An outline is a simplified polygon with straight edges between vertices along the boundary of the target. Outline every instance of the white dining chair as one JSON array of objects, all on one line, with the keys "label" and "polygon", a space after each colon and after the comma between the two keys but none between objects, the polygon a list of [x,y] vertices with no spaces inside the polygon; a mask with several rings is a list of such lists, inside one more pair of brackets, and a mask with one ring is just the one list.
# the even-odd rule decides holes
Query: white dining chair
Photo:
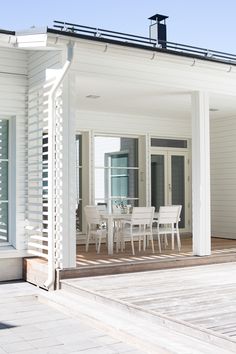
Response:
[{"label": "white dining chair", "polygon": [[125,245],[126,238],[130,239],[131,243],[132,250],[132,254],[135,255],[134,246],[134,239],[138,239],[139,245],[139,253],[141,250],[141,240],[143,243],[143,251],[146,247],[146,241],[147,237],[151,240],[152,251],[154,254],[154,246],[152,228],[154,212],[155,208],[153,207],[134,207],[130,220],[125,220],[127,219],[122,220],[122,226],[123,233],[122,238],[123,238],[122,242]]},{"label": "white dining chair", "polygon": [[84,207],[84,210],[87,223],[87,233],[86,248],[86,252],[88,252],[90,240],[93,238],[95,242],[96,248],[97,253],[100,253],[101,242],[102,238],[106,239],[107,231],[105,227],[104,229],[104,225],[99,209],[95,206],[91,206],[89,205]]},{"label": "white dining chair", "polygon": [[167,242],[167,236],[171,234],[172,246],[172,250],[174,250],[174,238],[176,235],[178,250],[180,251],[181,246],[179,228],[178,223],[179,225],[181,211],[182,207],[181,205],[173,205],[169,206],[161,206],[159,210],[157,222],[157,233],[158,239],[159,241],[161,236],[164,236],[164,243],[166,246]]}]

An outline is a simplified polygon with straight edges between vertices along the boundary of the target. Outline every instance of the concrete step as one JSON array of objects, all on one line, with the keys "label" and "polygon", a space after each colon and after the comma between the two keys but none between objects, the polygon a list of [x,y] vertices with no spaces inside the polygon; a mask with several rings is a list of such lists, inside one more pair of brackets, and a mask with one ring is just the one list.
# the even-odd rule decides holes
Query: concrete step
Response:
[{"label": "concrete step", "polygon": [[64,280],[62,283],[62,289],[52,293],[46,293],[41,297],[41,301],[45,301],[61,310],[74,316],[79,316],[93,322],[95,326],[104,330],[114,337],[133,345],[139,349],[148,353],[169,354],[231,354],[236,352],[235,344],[220,336],[216,336],[208,332],[202,331],[198,331],[192,326],[187,326],[183,323],[178,323],[174,320],[145,311],[139,309],[121,302],[110,299],[105,296],[73,286]]}]

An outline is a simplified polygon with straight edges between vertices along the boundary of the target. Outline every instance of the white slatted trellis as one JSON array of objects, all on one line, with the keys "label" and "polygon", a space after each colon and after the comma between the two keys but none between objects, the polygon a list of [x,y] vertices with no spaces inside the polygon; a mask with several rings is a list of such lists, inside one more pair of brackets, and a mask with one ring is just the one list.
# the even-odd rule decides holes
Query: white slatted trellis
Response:
[{"label": "white slatted trellis", "polygon": [[28,117],[28,133],[27,156],[28,160],[27,197],[27,222],[26,229],[28,237],[28,249],[31,254],[48,259],[48,95],[53,84],[53,79],[45,84],[44,87],[39,87],[29,90],[29,99],[28,108],[29,112]]},{"label": "white slatted trellis", "polygon": [[63,252],[63,176],[63,138],[66,133],[63,129],[63,80],[70,67],[73,54],[73,45],[69,44],[67,48],[67,59],[63,67],[58,70],[52,70],[55,76],[47,81],[44,86],[32,89],[29,93],[28,141],[27,158],[28,156],[27,222],[28,246],[29,252],[33,254],[48,260],[48,278],[44,285],[47,289],[53,284],[55,277],[55,268],[62,268]]},{"label": "white slatted trellis", "polygon": [[[53,231],[52,233],[53,241],[55,268],[61,266],[62,236],[62,195],[61,191],[62,183],[62,105],[62,86],[57,90],[54,104],[55,116],[53,124],[53,134],[49,134],[48,115],[48,95],[55,81],[51,80],[45,84],[44,89],[31,90],[29,94],[28,142],[28,157],[27,202],[27,224],[26,228],[28,236],[28,249],[31,254],[48,259],[48,236],[49,230],[48,225],[49,221],[53,221]],[[52,170],[53,178],[53,196],[52,205],[53,215],[51,215],[52,220],[49,219],[48,197],[52,197],[48,193],[48,157],[48,144],[51,137],[54,154]]]},{"label": "white slatted trellis", "polygon": [[[29,94],[28,142],[27,156],[28,158],[27,200],[27,224],[26,228],[28,236],[28,248],[30,253],[48,260],[49,222],[52,222],[52,246],[54,249],[54,268],[61,267],[62,249],[62,219],[62,177],[62,158],[63,154],[62,147],[62,136],[63,132],[62,127],[62,86],[56,92],[54,104],[54,121],[52,122],[51,131],[48,122],[48,115],[49,93],[55,81],[51,80],[45,84],[43,89],[39,89],[31,90]],[[52,139],[51,144],[53,151],[52,168],[53,184],[53,195],[50,195],[48,189],[49,165],[49,139]],[[53,213],[49,219],[49,197],[52,204]]]}]

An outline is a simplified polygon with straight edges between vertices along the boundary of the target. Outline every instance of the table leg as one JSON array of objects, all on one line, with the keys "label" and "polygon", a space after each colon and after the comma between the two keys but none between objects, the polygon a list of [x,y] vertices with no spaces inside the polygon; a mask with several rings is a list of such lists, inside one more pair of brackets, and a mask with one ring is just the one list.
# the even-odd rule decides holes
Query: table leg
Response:
[{"label": "table leg", "polygon": [[108,254],[111,255],[113,254],[113,219],[109,217],[108,220],[108,224],[107,222],[108,226]]}]

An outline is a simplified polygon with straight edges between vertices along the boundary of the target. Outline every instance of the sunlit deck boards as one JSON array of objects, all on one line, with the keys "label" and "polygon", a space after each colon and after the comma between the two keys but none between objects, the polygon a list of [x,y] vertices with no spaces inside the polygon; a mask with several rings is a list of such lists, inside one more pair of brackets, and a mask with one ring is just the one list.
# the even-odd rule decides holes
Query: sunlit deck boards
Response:
[{"label": "sunlit deck boards", "polygon": [[134,308],[139,308],[147,313],[158,316],[166,316],[176,322],[176,328],[184,323],[186,324],[186,330],[190,331],[194,328],[199,331],[200,336],[212,335],[224,340],[232,342],[236,350],[236,262],[232,263],[183,268],[117,275],[67,280],[65,282],[89,292],[95,293],[108,299],[122,303]]},{"label": "sunlit deck boards", "polygon": [[82,244],[77,246],[77,268],[62,269],[58,274],[59,278],[58,280],[71,278],[92,276],[125,273],[174,268],[198,265],[231,262],[236,262],[236,240],[217,239],[217,238],[212,239],[212,255],[201,257],[193,256],[192,251],[191,237],[184,237],[182,240],[181,252],[165,249],[161,254],[157,252],[153,254],[149,248],[144,252],[137,252],[135,256],[132,255],[131,248],[128,242],[125,252],[119,253],[114,253],[111,257],[107,253],[106,245],[101,245],[101,253],[97,254],[95,251],[95,246],[90,246],[89,252],[85,252],[85,248]]},{"label": "sunlit deck boards", "polygon": [[[136,254],[134,257],[132,254],[131,247],[128,242],[124,252],[115,253],[111,256],[107,255],[107,250],[105,244],[101,246],[101,250],[100,255],[96,253],[94,245],[90,245],[89,252],[85,252],[85,245],[77,245],[77,267],[83,267],[108,264],[107,265],[127,263],[135,262],[156,261],[176,259],[183,259],[192,256],[192,242],[191,237],[182,237],[181,241],[182,243],[181,251],[179,253],[176,248],[174,251],[169,248],[163,249],[162,254],[157,251],[153,254],[150,247],[144,252],[138,252],[136,244]],[[212,238],[212,254],[217,255],[229,253],[236,253],[236,240],[221,239],[217,238]]]}]

